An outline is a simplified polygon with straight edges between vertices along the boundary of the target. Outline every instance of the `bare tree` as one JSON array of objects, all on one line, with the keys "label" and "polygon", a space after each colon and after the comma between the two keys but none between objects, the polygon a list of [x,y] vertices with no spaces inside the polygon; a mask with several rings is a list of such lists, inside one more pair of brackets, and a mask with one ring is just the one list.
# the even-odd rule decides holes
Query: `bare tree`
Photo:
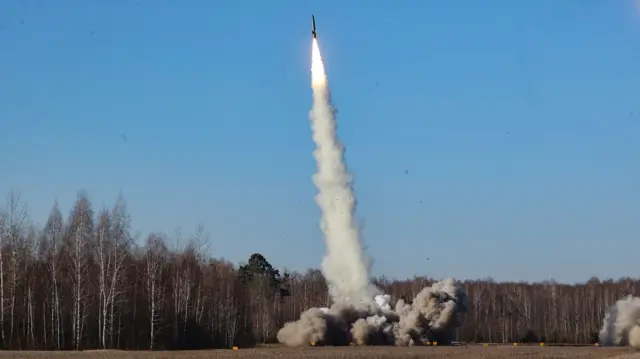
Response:
[{"label": "bare tree", "polygon": [[7,197],[7,211],[6,224],[8,231],[6,244],[10,249],[10,281],[9,285],[10,305],[10,324],[9,345],[12,345],[14,336],[16,300],[16,290],[21,273],[19,271],[19,252],[23,244],[22,241],[26,225],[28,224],[28,218],[26,206],[21,200],[21,193],[17,191],[12,190]]},{"label": "bare tree", "polygon": [[90,203],[86,195],[80,194],[70,214],[68,232],[68,238],[71,256],[70,266],[73,288],[73,296],[72,294],[73,306],[72,314],[73,346],[76,349],[80,349],[84,326],[87,314],[85,310],[86,306],[85,300],[87,297],[87,276],[89,272],[89,251],[93,233],[93,211]]},{"label": "bare tree", "polygon": [[109,211],[103,210],[100,214],[97,222],[96,233],[97,245],[95,247],[99,270],[99,301],[98,334],[101,347],[106,348],[107,319],[110,297],[108,287],[107,273],[109,270],[109,262],[110,258],[109,253],[110,240],[111,220]]},{"label": "bare tree", "polygon": [[[192,247],[194,248],[195,262],[194,264],[196,268],[202,268],[205,264],[207,255],[209,248],[209,240],[208,236],[204,231],[204,225],[200,224],[197,227],[195,236],[192,242]],[[207,299],[205,292],[203,288],[205,284],[203,282],[204,277],[201,272],[199,277],[196,281],[196,286],[195,301],[193,309],[193,316],[197,324],[201,325],[204,311],[204,304]]]},{"label": "bare tree", "polygon": [[177,342],[180,331],[179,328],[180,316],[182,307],[182,303],[184,300],[182,293],[182,278],[180,273],[183,259],[181,254],[182,248],[182,231],[180,227],[175,229],[175,247],[173,251],[171,267],[172,267],[172,289],[171,293],[173,302],[172,305],[173,313],[173,341]]},{"label": "bare tree", "polygon": [[27,336],[27,340],[20,340],[20,342],[26,342],[27,349],[36,347],[35,330],[35,311],[36,305],[34,295],[38,278],[37,270],[38,264],[38,253],[36,245],[38,234],[35,227],[31,224],[26,236],[24,246],[24,257],[23,264],[24,268],[23,272],[24,274],[23,295],[24,299],[23,322],[23,336]]},{"label": "bare tree", "polygon": [[155,338],[159,331],[159,324],[163,321],[162,308],[164,301],[164,291],[162,287],[162,273],[166,264],[167,254],[167,249],[165,244],[163,238],[157,235],[150,235],[147,241],[146,255],[145,259],[146,263],[146,283],[149,311],[149,328],[150,332],[149,341],[149,350],[154,349]]},{"label": "bare tree", "polygon": [[59,284],[58,283],[59,278],[58,261],[63,238],[64,226],[62,215],[59,209],[58,202],[56,201],[51,211],[43,232],[45,249],[47,253],[49,274],[51,279],[51,294],[50,315],[51,337],[55,344],[55,348],[61,349],[62,345],[61,338],[62,332],[60,306]]},{"label": "bare tree", "polygon": [[[110,345],[113,346],[113,341],[116,313],[115,306],[120,303],[123,292],[123,285],[122,280],[125,267],[124,262],[132,241],[129,231],[130,230],[131,220],[127,212],[126,205],[121,194],[111,212],[111,229],[110,227],[111,243],[109,257],[109,279],[108,298],[107,303],[109,307],[109,331]],[[120,324],[120,315],[118,319]]]},{"label": "bare tree", "polygon": [[6,240],[10,231],[8,222],[9,224],[8,216],[6,212],[0,212],[0,338],[2,342],[2,347],[5,347],[6,344],[5,339],[5,331],[4,327],[5,319],[5,290],[4,292],[5,284],[4,282],[5,272],[4,270],[5,266],[4,258],[5,258],[4,248]]}]

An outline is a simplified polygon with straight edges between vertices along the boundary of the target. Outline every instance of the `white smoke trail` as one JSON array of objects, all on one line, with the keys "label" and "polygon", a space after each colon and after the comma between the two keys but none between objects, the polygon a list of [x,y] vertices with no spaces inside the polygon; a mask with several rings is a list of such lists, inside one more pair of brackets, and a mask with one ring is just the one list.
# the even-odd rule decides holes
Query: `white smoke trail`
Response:
[{"label": "white smoke trail", "polygon": [[599,337],[601,344],[606,345],[630,346],[636,349],[640,349],[640,298],[629,295],[625,298],[619,300],[606,311]]},{"label": "white smoke trail", "polygon": [[313,106],[310,112],[310,119],[316,148],[313,153],[317,164],[317,172],[312,179],[319,190],[316,201],[322,212],[321,227],[325,237],[327,251],[322,264],[322,272],[328,283],[331,297],[335,303],[339,303],[355,305],[371,303],[372,299],[377,292],[376,288],[370,283],[369,276],[370,262],[362,248],[359,228],[355,216],[356,201],[351,186],[351,179],[344,161],[344,151],[336,132],[335,110],[332,106],[323,63],[317,41],[314,37],[312,53],[312,74]]},{"label": "white smoke trail", "polygon": [[346,345],[350,343],[361,345],[385,344],[402,346],[423,344],[428,341],[451,342],[455,329],[461,324],[462,316],[468,309],[467,295],[463,287],[453,279],[447,279],[424,288],[410,304],[401,299],[397,301],[393,310],[390,295],[379,295],[379,291],[369,280],[369,261],[362,249],[360,233],[354,215],[356,203],[351,186],[351,180],[344,162],[344,152],[336,134],[335,112],[331,104],[324,68],[317,42],[314,38],[312,62],[312,84],[314,100],[310,116],[316,148],[314,152],[318,170],[314,177],[314,182],[320,191],[315,199],[322,211],[321,227],[324,233],[327,250],[322,266],[323,275],[327,281],[333,302],[332,308],[312,308],[302,313],[299,320],[287,323],[277,334],[278,341],[289,346],[322,345]]}]

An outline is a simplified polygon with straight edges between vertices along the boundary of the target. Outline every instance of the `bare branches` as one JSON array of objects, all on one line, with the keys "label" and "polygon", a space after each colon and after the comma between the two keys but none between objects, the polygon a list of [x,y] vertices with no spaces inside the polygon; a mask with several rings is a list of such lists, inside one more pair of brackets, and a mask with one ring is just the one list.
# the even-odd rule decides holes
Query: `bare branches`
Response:
[{"label": "bare branches", "polygon": [[76,350],[81,348],[81,342],[84,332],[84,326],[87,316],[85,304],[88,294],[89,287],[87,281],[87,276],[89,272],[89,268],[90,244],[92,243],[94,231],[93,220],[93,211],[90,203],[86,195],[80,194],[72,210],[69,218],[68,235],[68,244],[71,255],[70,265],[71,279],[73,286],[72,294],[73,302],[72,319],[73,323],[72,327],[73,333],[73,346]]},{"label": "bare branches", "polygon": [[16,241],[20,239],[20,236],[28,224],[28,220],[27,205],[22,202],[22,196],[20,192],[13,189],[7,196],[6,201],[6,209],[5,219],[8,232],[8,238]]},{"label": "bare branches", "polygon": [[[50,322],[49,323],[51,336],[51,340],[55,343],[54,347],[57,349],[62,349],[61,307],[60,303],[59,284],[60,276],[58,263],[64,234],[64,225],[62,215],[56,200],[51,211],[43,232],[43,244],[44,256],[43,260],[47,261],[46,266],[48,268],[51,281],[50,285],[51,289],[49,301]],[[47,341],[45,336],[45,347]],[[46,324],[46,317],[44,320]]]},{"label": "bare branches", "polygon": [[146,282],[149,310],[149,350],[154,349],[155,339],[159,331],[159,325],[163,319],[164,290],[161,285],[162,276],[167,259],[167,249],[161,236],[155,235],[150,235],[147,241],[147,245],[145,258],[146,266]]},{"label": "bare branches", "polygon": [[[9,259],[9,280],[7,284],[9,285],[9,335],[8,341],[9,345],[13,345],[14,333],[16,318],[15,312],[16,306],[16,291],[21,274],[18,254],[24,245],[23,240],[26,227],[28,223],[27,206],[21,200],[21,192],[13,190],[8,195],[6,201],[7,210],[5,220],[5,238],[3,238],[2,243],[8,249]],[[5,308],[4,303],[4,283],[2,283],[2,293],[0,296],[0,309],[4,315]],[[2,276],[4,276],[4,263],[3,259],[0,264],[3,267]],[[4,343],[4,328],[2,328],[3,339]]]}]

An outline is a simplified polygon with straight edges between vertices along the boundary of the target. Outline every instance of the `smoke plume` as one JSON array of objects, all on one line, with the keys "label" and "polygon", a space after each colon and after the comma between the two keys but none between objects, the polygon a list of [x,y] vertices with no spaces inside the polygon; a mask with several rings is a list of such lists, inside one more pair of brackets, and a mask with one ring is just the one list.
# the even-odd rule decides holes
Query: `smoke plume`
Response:
[{"label": "smoke plume", "polygon": [[316,201],[322,212],[321,228],[324,233],[327,250],[321,267],[324,276],[328,283],[330,295],[334,302],[355,305],[369,305],[377,291],[369,282],[369,261],[362,249],[359,227],[355,218],[355,210],[356,202],[351,185],[351,179],[344,162],[344,151],[336,133],[335,111],[331,104],[324,67],[317,42],[314,37],[312,55],[312,74],[313,106],[309,114],[316,148],[313,154],[317,164],[317,171],[313,179],[319,191]]},{"label": "smoke plume", "polygon": [[322,211],[321,228],[324,233],[327,251],[321,267],[329,287],[329,291],[333,304],[331,308],[312,308],[302,313],[298,321],[288,323],[278,332],[277,337],[280,342],[290,346],[323,345],[379,345],[383,344],[404,346],[422,344],[428,341],[435,341],[445,344],[454,339],[455,330],[461,323],[461,315],[467,311],[468,301],[465,290],[453,279],[443,280],[423,289],[410,304],[401,299],[397,301],[393,310],[390,295],[379,295],[380,291],[369,280],[370,263],[362,248],[360,233],[354,215],[356,202],[351,185],[351,180],[344,162],[344,152],[336,134],[335,111],[331,104],[324,67],[317,42],[314,37],[312,56],[312,84],[314,101],[310,116],[316,148],[314,154],[318,170],[313,180],[319,191],[316,201]]},{"label": "smoke plume", "polygon": [[613,305],[607,309],[599,336],[600,343],[604,345],[630,346],[636,349],[640,349],[640,298],[629,295],[625,298],[619,300]]}]

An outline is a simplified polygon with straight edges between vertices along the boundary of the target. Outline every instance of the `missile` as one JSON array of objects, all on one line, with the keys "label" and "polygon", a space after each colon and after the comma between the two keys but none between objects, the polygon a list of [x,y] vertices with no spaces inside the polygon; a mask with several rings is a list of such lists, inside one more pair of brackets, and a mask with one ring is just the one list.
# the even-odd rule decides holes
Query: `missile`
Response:
[{"label": "missile", "polygon": [[313,14],[312,17],[312,33],[314,40],[316,37],[316,32],[315,19]]}]

